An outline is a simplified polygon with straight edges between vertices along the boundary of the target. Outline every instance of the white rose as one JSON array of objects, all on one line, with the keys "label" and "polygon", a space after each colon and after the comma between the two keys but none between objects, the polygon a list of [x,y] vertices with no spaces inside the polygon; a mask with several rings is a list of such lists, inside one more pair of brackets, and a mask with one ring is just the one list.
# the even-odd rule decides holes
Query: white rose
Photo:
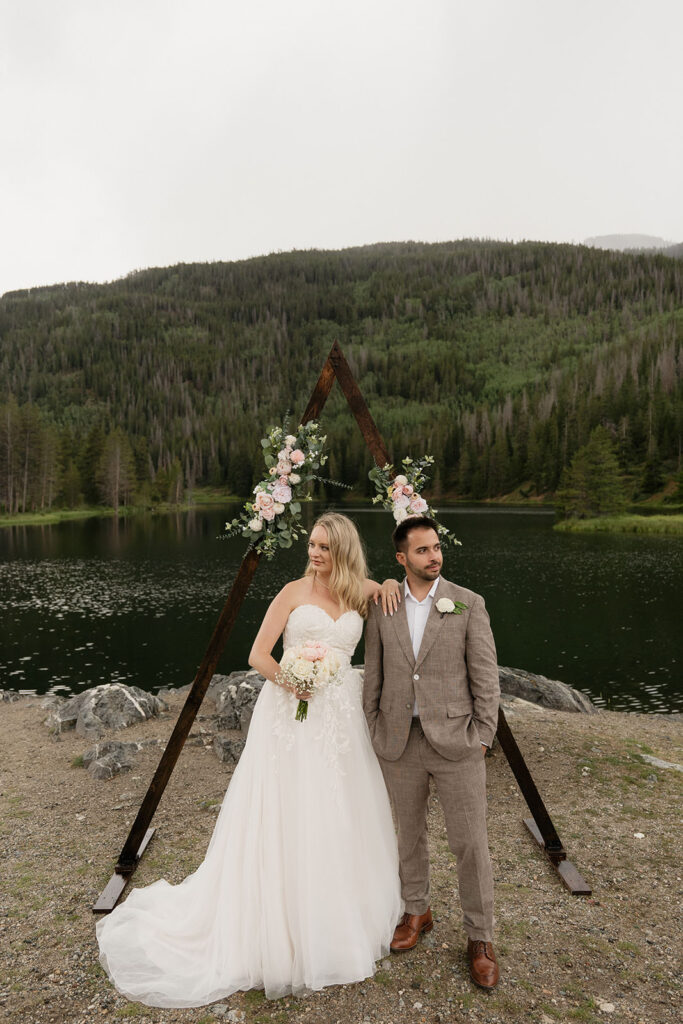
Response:
[{"label": "white rose", "polygon": [[292,448],[293,448],[296,443],[296,437],[292,435],[288,435],[285,439],[285,441],[286,445]]},{"label": "white rose", "polygon": [[248,524],[249,529],[253,532],[259,532],[262,528],[262,522],[260,518],[253,518]]},{"label": "white rose", "polygon": [[408,482],[407,478],[403,475],[399,475],[394,478],[394,483],[402,486],[407,484]]},{"label": "white rose", "polygon": [[398,507],[394,508],[393,516],[397,524],[402,522],[406,518],[408,514],[406,508]]},{"label": "white rose", "polygon": [[438,612],[442,614],[447,613],[451,613],[455,611],[455,605],[453,601],[447,598],[440,598],[436,603],[436,607]]},{"label": "white rose", "polygon": [[291,484],[295,485],[300,484],[301,478],[298,474],[292,473],[289,476],[289,480]]},{"label": "white rose", "polygon": [[281,503],[276,501],[274,504],[273,509],[276,515],[282,514],[285,510],[285,505]]}]

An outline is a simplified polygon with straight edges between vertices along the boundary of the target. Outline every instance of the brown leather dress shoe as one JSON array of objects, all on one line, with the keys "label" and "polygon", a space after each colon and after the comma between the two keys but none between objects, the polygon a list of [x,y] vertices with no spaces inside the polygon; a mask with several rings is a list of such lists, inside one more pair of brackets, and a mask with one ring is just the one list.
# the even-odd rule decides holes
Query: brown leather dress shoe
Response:
[{"label": "brown leather dress shoe", "polygon": [[433,927],[433,921],[430,907],[423,915],[416,915],[405,913],[396,928],[390,946],[391,952],[399,952],[411,949],[417,944],[419,935],[423,932],[429,932]]},{"label": "brown leather dress shoe", "polygon": [[469,963],[471,979],[482,989],[491,990],[498,984],[500,973],[492,943],[481,940],[468,939],[467,952]]}]

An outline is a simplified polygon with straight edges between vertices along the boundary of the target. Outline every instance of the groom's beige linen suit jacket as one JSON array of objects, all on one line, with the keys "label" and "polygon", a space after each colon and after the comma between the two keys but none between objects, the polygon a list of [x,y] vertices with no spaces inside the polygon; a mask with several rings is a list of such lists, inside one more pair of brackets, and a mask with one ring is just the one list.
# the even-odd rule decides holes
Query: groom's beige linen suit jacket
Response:
[{"label": "groom's beige linen suit jacket", "polygon": [[[432,747],[446,759],[456,761],[481,751],[480,743],[491,745],[496,730],[500,692],[496,652],[488,615],[482,597],[440,577],[417,657],[413,653],[404,600],[393,616],[382,614],[381,605],[370,604],[366,633],[363,704],[375,751],[386,761],[397,761],[406,747],[411,727],[415,698],[424,735]],[[461,614],[439,613],[436,605],[442,597],[468,605]]]}]

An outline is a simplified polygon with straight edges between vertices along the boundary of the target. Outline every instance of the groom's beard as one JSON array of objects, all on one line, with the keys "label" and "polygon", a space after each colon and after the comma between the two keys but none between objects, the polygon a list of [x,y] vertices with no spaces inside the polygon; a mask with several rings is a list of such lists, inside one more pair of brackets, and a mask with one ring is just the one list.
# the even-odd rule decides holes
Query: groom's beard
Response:
[{"label": "groom's beard", "polygon": [[432,563],[426,567],[417,566],[409,560],[406,555],[406,568],[410,569],[411,573],[419,579],[427,581],[433,581],[439,576],[442,566],[442,562]]}]

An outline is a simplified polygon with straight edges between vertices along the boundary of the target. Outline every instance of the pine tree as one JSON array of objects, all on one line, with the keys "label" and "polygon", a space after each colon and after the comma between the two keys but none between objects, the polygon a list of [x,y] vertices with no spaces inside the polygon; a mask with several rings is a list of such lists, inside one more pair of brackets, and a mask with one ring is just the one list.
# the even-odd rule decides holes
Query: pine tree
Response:
[{"label": "pine tree", "polygon": [[620,468],[611,435],[604,427],[598,426],[592,432],[586,445],[579,449],[572,460],[570,467],[564,471],[555,499],[555,507],[557,518],[579,517],[620,514],[626,507],[626,498]]}]

